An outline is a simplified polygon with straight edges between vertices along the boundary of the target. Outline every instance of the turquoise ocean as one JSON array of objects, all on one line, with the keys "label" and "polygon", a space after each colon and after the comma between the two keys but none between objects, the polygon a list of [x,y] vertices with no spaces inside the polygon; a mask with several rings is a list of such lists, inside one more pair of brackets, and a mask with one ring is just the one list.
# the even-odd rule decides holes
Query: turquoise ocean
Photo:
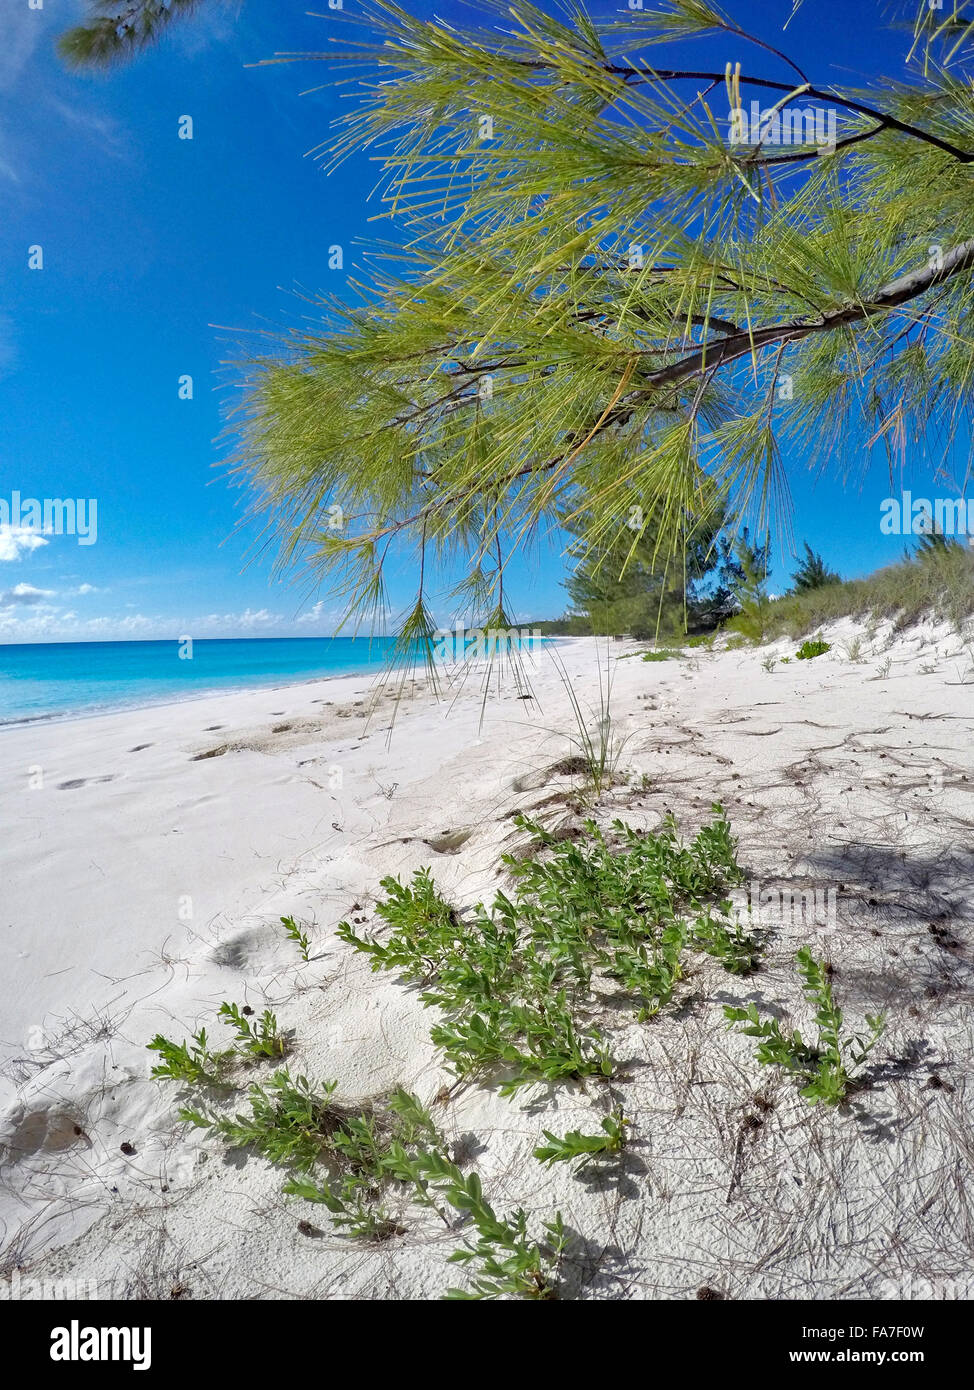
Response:
[{"label": "turquoise ocean", "polygon": [[0,726],[172,702],[227,690],[255,689],[332,676],[376,673],[388,666],[394,638],[324,638],[208,639],[193,641],[192,659],[181,659],[177,641],[141,641],[17,644],[0,644]]}]

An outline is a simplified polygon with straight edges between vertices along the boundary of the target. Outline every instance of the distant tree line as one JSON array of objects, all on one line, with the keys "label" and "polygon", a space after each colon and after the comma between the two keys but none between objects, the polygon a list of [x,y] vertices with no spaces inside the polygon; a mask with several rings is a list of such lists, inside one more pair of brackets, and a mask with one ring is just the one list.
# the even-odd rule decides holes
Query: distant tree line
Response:
[{"label": "distant tree line", "polygon": [[[718,506],[687,527],[676,548],[663,543],[659,526],[641,517],[638,530],[620,526],[603,548],[595,552],[578,541],[569,545],[569,557],[576,563],[565,583],[571,603],[564,617],[542,624],[546,633],[569,635],[629,635],[639,640],[670,639],[713,631],[733,616],[768,598],[765,591],[771,560],[770,538],[753,542],[746,526],[734,535],[725,511]],[[802,593],[843,581],[805,541],[803,558],[793,576],[791,593]],[[564,522],[576,535],[587,530],[588,518],[578,512]]]}]

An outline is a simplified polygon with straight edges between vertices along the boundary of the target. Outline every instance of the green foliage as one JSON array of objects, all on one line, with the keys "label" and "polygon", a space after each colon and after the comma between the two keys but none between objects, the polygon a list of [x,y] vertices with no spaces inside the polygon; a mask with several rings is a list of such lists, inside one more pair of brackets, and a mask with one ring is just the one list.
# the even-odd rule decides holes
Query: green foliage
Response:
[{"label": "green foliage", "polygon": [[397,969],[409,980],[424,981],[433,974],[438,960],[450,954],[461,937],[462,923],[452,907],[440,897],[428,868],[415,870],[410,884],[404,887],[396,877],[388,876],[382,879],[380,885],[386,896],[375,908],[376,915],[393,931],[385,945],[358,936],[348,921],[339,922],[336,933],[341,940],[370,956],[372,970]]},{"label": "green foliage", "polygon": [[438,1196],[468,1217],[477,1235],[450,1257],[451,1261],[477,1267],[469,1289],[450,1289],[446,1298],[481,1299],[508,1296],[547,1300],[556,1296],[553,1268],[567,1241],[560,1214],[544,1226],[547,1241],[543,1247],[529,1238],[526,1215],[520,1208],[508,1218],[499,1217],[485,1197],[477,1173],[464,1174],[444,1153],[444,1144],[430,1115],[415,1096],[398,1087],[382,1103],[355,1110],[338,1104],[333,1098],[337,1083],[325,1082],[316,1091],[305,1077],[292,1078],[286,1070],[275,1073],[266,1086],[252,1085],[249,1090],[250,1112],[230,1117],[202,1109],[183,1108],[180,1118],[219,1137],[231,1147],[252,1149],[272,1164],[289,1170],[282,1192],[326,1208],[337,1230],[353,1238],[380,1242],[404,1232],[389,1208],[389,1196],[396,1190],[413,1201],[430,1207]]},{"label": "green foliage", "polygon": [[732,591],[739,610],[727,624],[727,628],[751,642],[758,643],[764,640],[768,629],[772,604],[767,587],[767,577],[770,555],[768,543],[756,550],[743,536],[737,543],[735,550],[737,572]]},{"label": "green foliage", "polygon": [[797,961],[806,997],[814,1006],[818,1037],[814,1045],[805,1042],[798,1030],[785,1033],[775,1018],[761,1019],[753,1001],[744,1008],[725,1006],[724,1013],[729,1023],[742,1025],[738,1030],[745,1035],[758,1038],[757,1059],[761,1065],[777,1065],[796,1075],[801,1087],[801,1095],[811,1103],[838,1104],[847,1096],[855,1073],[862,1065],[884,1031],[885,1021],[883,1015],[865,1015],[867,1034],[844,1035],[842,1031],[843,1013],[834,1000],[829,968],[825,962],[816,961],[807,947],[798,952]]},{"label": "green foliage", "polygon": [[236,1049],[239,1053],[255,1058],[281,1058],[288,1051],[286,1039],[279,1033],[276,1016],[268,1009],[253,1024],[236,1003],[223,1002],[220,1007],[218,1015],[231,1025],[236,1035]]},{"label": "green foliage", "polygon": [[450,1256],[451,1262],[477,1267],[469,1289],[449,1289],[447,1299],[478,1300],[509,1296],[534,1300],[550,1300],[558,1296],[554,1271],[568,1240],[560,1213],[543,1226],[547,1240],[541,1244],[530,1239],[525,1211],[517,1209],[507,1218],[500,1218],[484,1196],[477,1173],[466,1175],[439,1150],[418,1153],[412,1158],[392,1147],[387,1166],[401,1181],[412,1181],[420,1200],[429,1201],[431,1189],[456,1209],[468,1215],[477,1237]]},{"label": "green foliage", "polygon": [[727,519],[725,509],[704,472],[699,470],[693,513],[684,512],[676,529],[664,530],[661,513],[647,513],[638,497],[619,501],[616,524],[606,531],[598,546],[585,539],[595,523],[591,508],[575,504],[564,522],[568,530],[579,538],[569,546],[569,558],[576,562],[566,581],[573,613],[585,616],[588,631],[599,635],[628,633],[638,640],[654,639],[661,634],[681,634],[698,619],[705,586],[720,560],[714,540]]},{"label": "green foliage", "polygon": [[740,923],[729,924],[724,918],[706,914],[698,917],[694,925],[692,938],[695,945],[708,954],[718,959],[729,974],[742,975],[750,974],[757,966],[759,951],[756,939],[746,933]]},{"label": "green foliage", "polygon": [[885,567],[862,579],[848,580],[805,592],[788,594],[770,604],[765,637],[812,635],[824,626],[847,616],[865,619],[895,619],[897,627],[904,628],[928,615],[947,619],[959,628],[974,611],[974,549],[967,546],[933,546],[918,550],[899,563]]},{"label": "green foliage", "polygon": [[307,934],[296,922],[292,915],[280,919],[288,936],[298,947],[303,961],[307,963],[310,957],[310,940]]},{"label": "green foliage", "polygon": [[657,662],[682,657],[682,651],[671,649],[660,649],[653,651],[649,651],[642,653],[641,659],[645,662]]},{"label": "green foliage", "polygon": [[330,1212],[334,1226],[350,1237],[381,1241],[404,1231],[388,1210],[385,1198],[390,1181],[407,1181],[406,1164],[419,1147],[442,1146],[442,1141],[430,1116],[415,1096],[398,1087],[381,1107],[356,1114],[339,1110],[329,1132],[327,1148],[333,1172],[328,1180],[322,1182],[300,1174],[292,1176],[284,1186],[284,1192],[324,1206]]},{"label": "green foliage", "polygon": [[265,1085],[253,1084],[249,1089],[250,1112],[227,1117],[210,1110],[187,1107],[180,1110],[180,1118],[221,1137],[230,1147],[251,1148],[274,1164],[305,1172],[319,1160],[341,1122],[341,1115],[329,1105],[336,1082],[325,1082],[319,1095],[304,1076],[293,1078],[286,1069],[275,1073]]},{"label": "green foliage", "polygon": [[828,568],[820,555],[813,551],[807,542],[804,542],[805,555],[793,578],[795,593],[801,593],[841,582],[841,577],[837,572]]},{"label": "green foliage", "polygon": [[921,534],[917,541],[916,558],[921,561],[931,559],[942,559],[946,556],[954,556],[963,551],[963,547],[960,541],[955,537],[947,535],[935,529],[928,532]]},{"label": "green foliage", "polygon": [[796,660],[810,660],[832,649],[831,644],[821,639],[806,639],[795,653]]},{"label": "green foliage", "polygon": [[218,1085],[223,1079],[233,1051],[226,1050],[216,1053],[210,1052],[206,1028],[202,1028],[192,1036],[191,1044],[174,1042],[157,1033],[147,1046],[148,1050],[157,1052],[163,1060],[152,1068],[151,1074],[152,1078],[177,1080],[193,1084]]},{"label": "green foliage", "polygon": [[89,18],[61,36],[58,45],[59,54],[69,66],[80,68],[103,68],[122,62],[154,43],[175,19],[189,16],[199,8],[202,0],[87,0]]},{"label": "green foliage", "polygon": [[548,852],[545,857],[503,857],[514,883],[513,897],[499,891],[490,910],[480,903],[464,921],[436,893],[427,870],[417,871],[410,886],[384,880],[388,896],[377,914],[395,929],[384,942],[358,936],[347,921],[338,926],[339,937],[370,956],[373,969],[392,969],[423,987],[421,998],[443,1012],[430,1034],[459,1076],[502,1074],[501,1092],[508,1095],[529,1084],[612,1074],[613,1062],[600,1031],[590,1021],[596,1005],[593,977],[617,981],[642,1020],[656,1013],[670,1000],[683,972],[683,954],[688,944],[713,954],[734,974],[752,968],[756,943],[724,919],[724,888],[741,880],[732,833],[720,805],[713,806],[714,819],[684,846],[670,817],[655,834],[641,834],[617,820],[612,843],[593,821],[585,821],[584,837],[576,843],[555,839],[539,824],[519,815],[514,822]]},{"label": "green foliage", "polygon": [[627,1138],[627,1122],[619,1110],[601,1120],[602,1133],[597,1135],[587,1135],[577,1131],[570,1131],[563,1137],[558,1137],[548,1130],[542,1130],[547,1143],[534,1149],[534,1155],[541,1163],[549,1166],[556,1162],[573,1162],[581,1159],[580,1168],[599,1156],[619,1154],[625,1146]]},{"label": "green foliage", "polygon": [[158,1053],[162,1060],[151,1071],[152,1078],[180,1080],[190,1084],[221,1085],[225,1083],[233,1062],[241,1058],[249,1061],[283,1057],[288,1049],[287,1041],[279,1032],[275,1015],[268,1010],[253,1024],[235,1003],[223,1002],[217,1015],[230,1024],[235,1034],[234,1046],[218,1052],[211,1052],[205,1027],[192,1036],[191,1043],[176,1043],[158,1034],[148,1044],[148,1050]]}]

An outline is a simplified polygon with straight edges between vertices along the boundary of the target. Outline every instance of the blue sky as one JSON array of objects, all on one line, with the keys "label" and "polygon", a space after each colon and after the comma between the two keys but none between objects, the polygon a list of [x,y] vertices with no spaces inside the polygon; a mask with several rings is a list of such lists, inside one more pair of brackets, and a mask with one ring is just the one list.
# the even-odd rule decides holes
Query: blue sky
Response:
[{"label": "blue sky", "polygon": [[[329,633],[340,610],[332,596],[272,576],[270,558],[255,550],[256,530],[241,522],[241,498],[220,469],[222,408],[233,394],[226,362],[246,333],[294,322],[304,311],[296,290],[342,292],[357,238],[372,236],[366,204],[374,172],[366,158],[350,161],[329,178],[307,152],[321,141],[342,101],[333,89],[301,96],[326,76],[316,65],[246,66],[279,51],[319,50],[336,21],[303,13],[305,0],[245,1],[238,12],[215,3],[133,64],[96,77],[71,74],[53,53],[54,38],[80,15],[80,0],[46,0],[38,11],[25,0],[3,0],[0,49],[0,496],[97,498],[97,543],[82,547],[72,535],[41,538],[0,528],[0,641]],[[879,500],[890,492],[885,459],[879,454],[872,469],[855,439],[842,459],[786,458],[794,503],[794,530],[845,575],[864,573],[902,554],[902,540],[879,535]],[[898,71],[898,43],[881,30],[881,7],[868,0],[806,0],[785,39],[819,82],[860,83],[881,70]],[[563,612],[561,541],[556,537],[542,553],[514,562],[507,581],[517,619],[530,620]],[[791,0],[726,0],[724,8],[774,42],[791,9]],[[417,14],[478,18],[474,9],[406,0]],[[771,588],[783,589],[794,563],[778,549]],[[405,604],[412,588],[405,565],[390,586],[395,602]],[[328,270],[328,246],[345,247],[345,272]],[[28,270],[28,247],[43,247],[43,270]],[[186,374],[193,378],[193,400],[179,400],[178,382]],[[193,117],[193,140],[177,138],[183,115]],[[607,14],[619,4],[593,0],[592,11]],[[905,475],[905,485],[922,492],[922,476]],[[777,76],[773,58],[762,69]]]}]

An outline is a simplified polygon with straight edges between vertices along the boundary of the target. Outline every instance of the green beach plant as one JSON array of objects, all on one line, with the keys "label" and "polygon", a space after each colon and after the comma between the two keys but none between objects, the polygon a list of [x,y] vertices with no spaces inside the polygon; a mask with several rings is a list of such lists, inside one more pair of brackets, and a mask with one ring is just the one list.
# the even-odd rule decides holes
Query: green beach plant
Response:
[{"label": "green beach plant", "polygon": [[542,1130],[546,1143],[535,1148],[534,1157],[544,1165],[549,1166],[558,1162],[578,1162],[580,1169],[596,1158],[607,1155],[618,1155],[623,1149],[627,1141],[627,1123],[620,1109],[601,1120],[602,1133],[594,1135],[583,1134],[579,1131],[570,1131],[563,1137],[557,1136],[547,1129]]},{"label": "green beach plant", "polygon": [[156,1052],[162,1060],[151,1071],[152,1078],[180,1080],[192,1085],[222,1085],[227,1081],[233,1063],[241,1059],[250,1060],[276,1059],[284,1056],[288,1050],[287,1039],[279,1032],[276,1016],[267,1009],[253,1024],[236,1003],[222,1002],[217,1016],[230,1024],[236,1036],[233,1046],[216,1052],[212,1051],[206,1029],[202,1028],[187,1042],[177,1043],[158,1034],[147,1044],[148,1050]]},{"label": "green beach plant", "polygon": [[403,1233],[404,1228],[390,1213],[385,1200],[390,1181],[409,1181],[408,1176],[402,1176],[403,1166],[418,1147],[442,1148],[443,1142],[429,1113],[414,1095],[397,1087],[382,1104],[357,1113],[332,1107],[333,1120],[326,1147],[332,1170],[326,1181],[317,1180],[304,1172],[293,1174],[284,1185],[283,1192],[326,1207],[336,1228],[353,1238],[377,1241]]},{"label": "green beach plant", "polygon": [[810,660],[831,650],[831,644],[821,639],[806,639],[795,653],[795,660]]},{"label": "green beach plant", "polygon": [[451,1288],[445,1295],[446,1299],[477,1300],[511,1297],[547,1301],[557,1297],[557,1266],[568,1240],[560,1212],[543,1224],[544,1240],[533,1240],[529,1233],[526,1213],[519,1207],[508,1217],[500,1217],[484,1196],[479,1176],[475,1173],[465,1175],[439,1148],[410,1156],[394,1144],[387,1160],[387,1168],[401,1181],[412,1181],[418,1201],[432,1203],[431,1190],[469,1218],[477,1237],[468,1241],[450,1256],[451,1262],[476,1267],[469,1289]]},{"label": "green beach plant", "polygon": [[450,1288],[444,1296],[450,1299],[489,1299],[508,1296],[532,1299],[556,1298],[555,1268],[568,1239],[559,1213],[543,1227],[546,1239],[540,1243],[530,1238],[525,1211],[518,1209],[508,1218],[499,1217],[485,1197],[477,1173],[464,1174],[446,1155],[444,1142],[429,1113],[416,1096],[398,1087],[382,1101],[355,1109],[335,1102],[336,1081],[326,1081],[315,1089],[304,1076],[294,1078],[285,1070],[277,1072],[266,1085],[252,1085],[249,1090],[250,1112],[227,1117],[210,1109],[183,1107],[179,1117],[236,1148],[252,1149],[273,1165],[289,1171],[282,1192],[326,1208],[336,1229],[351,1238],[381,1242],[405,1232],[389,1205],[391,1195],[433,1208],[438,1197],[468,1218],[477,1235],[450,1256],[451,1262],[472,1266],[476,1270],[469,1289]]},{"label": "green beach plant", "polygon": [[748,1036],[758,1038],[757,1059],[760,1064],[780,1066],[797,1077],[802,1096],[812,1104],[837,1105],[847,1097],[855,1076],[882,1035],[885,1025],[884,1015],[865,1015],[866,1033],[843,1034],[843,1013],[834,998],[828,963],[814,959],[808,947],[799,951],[796,959],[806,998],[815,1006],[815,1021],[818,1032],[816,1044],[807,1043],[798,1030],[784,1032],[776,1018],[761,1018],[753,1001],[745,1007],[725,1006],[724,1010],[729,1026],[738,1025],[738,1031]]},{"label": "green beach plant", "polygon": [[310,958],[310,939],[305,931],[298,925],[293,916],[287,916],[280,919],[289,938],[298,946],[303,962],[307,963]]},{"label": "green beach plant", "polygon": [[656,832],[638,832],[617,819],[608,834],[588,819],[578,839],[558,838],[537,821],[516,814],[514,823],[540,852],[502,856],[514,889],[497,893],[489,909],[481,903],[462,917],[439,896],[428,870],[417,870],[410,885],[384,879],[387,897],[376,913],[393,931],[384,940],[359,935],[347,920],[337,928],[340,939],[369,957],[373,970],[393,970],[422,987],[421,1000],[442,1012],[430,1035],[459,1077],[494,1077],[505,1095],[531,1084],[610,1076],[615,1068],[607,1042],[594,1022],[597,981],[613,982],[641,1021],[668,1005],[685,970],[684,955],[688,947],[708,952],[732,973],[746,973],[756,963],[757,943],[729,919],[726,889],[742,881],[733,835],[722,808],[714,804],[711,819],[688,844],[681,841],[673,818],[666,818]]},{"label": "green beach plant", "polygon": [[198,1032],[192,1035],[191,1042],[176,1043],[160,1034],[155,1035],[146,1047],[159,1054],[161,1061],[152,1068],[151,1076],[156,1079],[178,1080],[193,1085],[212,1085],[221,1083],[233,1054],[231,1049],[212,1053],[205,1028],[201,1028]]},{"label": "green beach plant", "polygon": [[283,1057],[288,1050],[287,1040],[279,1031],[276,1017],[270,1010],[266,1010],[253,1023],[236,1003],[222,1002],[217,1015],[230,1024],[236,1036],[235,1050],[240,1054],[257,1059],[274,1059]]},{"label": "green beach plant", "polygon": [[227,1117],[211,1109],[184,1107],[179,1111],[180,1119],[221,1138],[229,1147],[253,1149],[273,1164],[305,1172],[318,1162],[340,1122],[340,1113],[330,1107],[330,1098],[338,1083],[324,1082],[317,1092],[303,1075],[293,1079],[287,1069],[276,1072],[264,1085],[253,1083],[248,1090],[250,1112]]}]

